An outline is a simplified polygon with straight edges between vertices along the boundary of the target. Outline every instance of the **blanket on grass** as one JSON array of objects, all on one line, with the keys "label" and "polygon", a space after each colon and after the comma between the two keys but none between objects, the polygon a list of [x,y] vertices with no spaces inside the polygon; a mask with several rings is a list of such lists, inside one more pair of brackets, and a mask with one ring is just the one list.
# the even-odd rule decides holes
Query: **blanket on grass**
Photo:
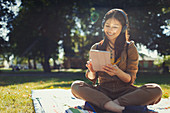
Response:
[{"label": "blanket on grass", "polygon": [[[82,100],[76,98],[72,95],[71,90],[59,89],[43,89],[41,90],[32,90],[32,97],[35,113],[70,113],[92,113],[92,112],[84,110],[83,110],[80,108],[75,106],[80,106],[84,105],[85,102]],[[170,98],[166,99],[161,99],[161,100],[158,104],[154,105],[151,105],[147,107],[150,109],[156,111],[159,113],[170,113]]]}]

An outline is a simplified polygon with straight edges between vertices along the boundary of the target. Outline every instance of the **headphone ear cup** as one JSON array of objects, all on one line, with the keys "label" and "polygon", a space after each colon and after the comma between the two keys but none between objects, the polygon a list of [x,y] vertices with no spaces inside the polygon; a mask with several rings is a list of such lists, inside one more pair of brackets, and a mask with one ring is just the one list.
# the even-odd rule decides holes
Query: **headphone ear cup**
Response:
[{"label": "headphone ear cup", "polygon": [[122,29],[122,31],[120,32],[125,33],[126,29],[127,29],[127,25],[125,25]]},{"label": "headphone ear cup", "polygon": [[105,19],[103,19],[102,22],[102,28],[104,28]]}]

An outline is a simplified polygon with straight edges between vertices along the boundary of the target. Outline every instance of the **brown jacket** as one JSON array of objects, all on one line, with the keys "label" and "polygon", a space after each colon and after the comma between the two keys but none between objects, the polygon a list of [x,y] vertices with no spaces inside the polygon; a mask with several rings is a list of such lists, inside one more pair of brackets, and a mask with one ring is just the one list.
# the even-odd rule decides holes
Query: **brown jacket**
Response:
[{"label": "brown jacket", "polygon": [[[128,84],[133,84],[136,78],[136,74],[138,70],[138,52],[135,46],[133,41],[130,41],[130,42],[128,46],[128,59],[127,58],[127,55],[126,50],[127,44],[126,44],[122,53],[121,54],[121,60],[117,65],[120,69],[127,73],[131,75],[131,79],[130,83],[125,83],[122,81],[116,76],[111,76],[104,72],[97,72],[97,75],[95,79],[91,80],[91,81],[95,83],[98,77],[98,83],[103,85],[104,87],[106,84],[106,87],[111,85],[111,86],[116,88],[116,89],[122,86],[122,85],[125,86],[130,85]],[[91,48],[92,49],[96,49],[96,48],[99,43],[95,43]],[[88,77],[88,72],[87,70],[86,77],[90,80]],[[125,61],[127,60],[128,60],[129,61]]]}]

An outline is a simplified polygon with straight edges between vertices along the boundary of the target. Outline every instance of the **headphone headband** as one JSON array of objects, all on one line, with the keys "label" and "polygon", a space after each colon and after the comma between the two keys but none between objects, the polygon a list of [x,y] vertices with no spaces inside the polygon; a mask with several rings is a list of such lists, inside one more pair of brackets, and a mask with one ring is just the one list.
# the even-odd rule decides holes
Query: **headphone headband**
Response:
[{"label": "headphone headband", "polygon": [[122,28],[122,32],[123,34],[126,30],[128,25],[128,19],[125,13],[122,9],[112,9],[108,11],[105,15],[102,22],[102,27],[104,27],[105,19],[106,15],[110,12],[114,11],[118,11],[121,12],[122,16],[123,15],[125,19],[125,24]]}]

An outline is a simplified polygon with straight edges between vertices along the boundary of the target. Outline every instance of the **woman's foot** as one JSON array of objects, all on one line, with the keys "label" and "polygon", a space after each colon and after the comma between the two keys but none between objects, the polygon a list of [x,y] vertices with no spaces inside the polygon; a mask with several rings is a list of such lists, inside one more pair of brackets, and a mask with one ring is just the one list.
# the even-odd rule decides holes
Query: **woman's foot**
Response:
[{"label": "woman's foot", "polygon": [[85,102],[84,109],[85,110],[89,110],[95,112],[95,108],[93,107],[94,106],[89,103],[90,102]]},{"label": "woman's foot", "polygon": [[104,106],[104,107],[106,110],[118,113],[122,113],[122,111],[126,108],[124,106],[120,106],[119,103],[118,103],[115,101],[111,101],[107,102]]},{"label": "woman's foot", "polygon": [[144,106],[125,106],[125,109],[121,112],[124,113],[149,113],[149,110],[146,105]]}]

